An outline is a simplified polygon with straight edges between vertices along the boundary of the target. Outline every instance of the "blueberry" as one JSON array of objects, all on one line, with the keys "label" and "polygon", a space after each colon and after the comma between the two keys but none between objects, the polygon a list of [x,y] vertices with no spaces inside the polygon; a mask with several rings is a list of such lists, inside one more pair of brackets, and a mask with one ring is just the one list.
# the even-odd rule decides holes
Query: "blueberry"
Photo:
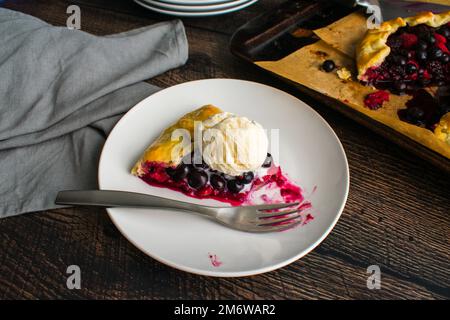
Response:
[{"label": "blueberry", "polygon": [[244,187],[244,185],[236,180],[229,180],[227,183],[227,187],[230,192],[235,193],[239,193]]},{"label": "blueberry", "polygon": [[262,167],[267,168],[269,168],[271,166],[272,162],[272,157],[270,153],[267,153],[267,156],[262,166]]},{"label": "blueberry", "polygon": [[188,175],[189,171],[189,166],[184,164],[180,164],[172,173],[172,175],[168,172],[166,171],[172,179],[172,180],[176,182],[180,181],[186,177]]},{"label": "blueberry", "polygon": [[399,56],[394,56],[394,62],[402,66],[403,66],[407,64],[407,59],[405,57]]},{"label": "blueberry", "polygon": [[406,67],[406,71],[408,74],[412,74],[418,71],[416,70],[418,69],[416,65],[412,64],[408,64]]},{"label": "blueberry", "polygon": [[254,176],[253,172],[248,172],[244,173],[241,180],[240,181],[244,184],[248,184],[252,182],[254,178]]},{"label": "blueberry", "polygon": [[210,177],[210,183],[213,188],[220,191],[224,189],[225,187],[225,183],[226,183],[224,178],[219,175],[215,174]]},{"label": "blueberry", "polygon": [[330,60],[326,60],[322,65],[322,69],[326,72],[330,72],[334,70],[336,66],[334,62],[335,61]]},{"label": "blueberry", "polygon": [[427,51],[421,50],[416,53],[416,58],[421,61],[426,61],[428,57],[428,55]]},{"label": "blueberry", "polygon": [[403,49],[402,49],[398,51],[399,54],[404,57],[408,57],[409,54],[409,50]]},{"label": "blueberry", "polygon": [[442,57],[443,53],[443,51],[438,48],[433,48],[432,50],[431,48],[430,54],[431,58],[436,59],[440,59]]},{"label": "blueberry", "polygon": [[444,53],[441,58],[441,61],[444,63],[449,63],[450,61],[450,55],[448,53]]},{"label": "blueberry", "polygon": [[398,94],[399,93],[404,93],[404,92],[407,88],[407,84],[406,86],[405,82],[399,81],[394,83],[394,87]]},{"label": "blueberry", "polygon": [[198,189],[204,186],[205,186],[208,181],[208,176],[205,172],[197,170],[191,170],[193,171],[189,173],[188,178],[188,185],[195,189]]},{"label": "blueberry", "polygon": [[167,167],[166,170],[166,174],[167,172],[168,176],[172,178],[174,175],[176,171],[176,168],[172,167]]},{"label": "blueberry", "polygon": [[410,123],[415,125],[418,126],[422,127],[425,126],[425,121],[422,119],[415,119],[411,121],[410,122]]},{"label": "blueberry", "polygon": [[426,50],[428,48],[428,44],[424,41],[419,41],[417,44],[417,48],[420,50]]},{"label": "blueberry", "polygon": [[412,107],[407,109],[407,117],[411,120],[421,120],[423,119],[425,114],[423,110],[421,108],[417,107]]},{"label": "blueberry", "polygon": [[433,34],[429,34],[425,39],[429,44],[435,44],[436,40]]}]

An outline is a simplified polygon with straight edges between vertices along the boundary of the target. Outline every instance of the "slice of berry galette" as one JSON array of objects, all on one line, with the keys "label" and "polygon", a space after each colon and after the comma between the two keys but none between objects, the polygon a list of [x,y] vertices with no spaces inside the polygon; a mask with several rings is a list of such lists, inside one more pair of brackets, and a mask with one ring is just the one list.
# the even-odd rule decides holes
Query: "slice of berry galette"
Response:
[{"label": "slice of berry galette", "polygon": [[301,189],[287,178],[282,172],[281,168],[275,164],[271,156],[268,152],[268,141],[266,133],[262,126],[256,122],[221,110],[213,105],[206,105],[181,117],[178,121],[166,128],[156,140],[148,147],[132,169],[132,173],[152,186],[163,187],[178,191],[195,198],[209,198],[229,203],[233,205],[279,202],[299,202],[306,208],[309,204],[304,202]]}]

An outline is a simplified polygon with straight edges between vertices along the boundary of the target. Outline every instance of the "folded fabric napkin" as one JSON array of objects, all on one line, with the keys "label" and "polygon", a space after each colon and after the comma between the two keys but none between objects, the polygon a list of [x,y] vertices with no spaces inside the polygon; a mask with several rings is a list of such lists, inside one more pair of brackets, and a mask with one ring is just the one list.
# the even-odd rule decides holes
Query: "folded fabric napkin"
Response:
[{"label": "folded fabric napkin", "polygon": [[138,102],[159,89],[142,81],[185,63],[188,55],[188,47],[183,25],[180,21],[165,22],[131,31],[104,37],[95,36],[78,30],[51,26],[36,18],[17,12],[0,8],[0,213],[0,218],[26,212],[55,208],[54,202],[57,192],[64,189],[88,189],[97,188],[97,171],[100,152],[107,135],[122,114]]}]

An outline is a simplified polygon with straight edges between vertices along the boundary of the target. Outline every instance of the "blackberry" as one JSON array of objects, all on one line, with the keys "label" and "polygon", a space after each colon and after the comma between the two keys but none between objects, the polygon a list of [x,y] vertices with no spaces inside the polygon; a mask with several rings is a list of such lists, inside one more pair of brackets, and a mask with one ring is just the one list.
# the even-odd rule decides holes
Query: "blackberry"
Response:
[{"label": "blackberry", "polygon": [[440,62],[436,61],[431,61],[427,63],[427,70],[432,74],[433,78],[438,79],[445,79],[445,72],[443,66]]},{"label": "blackberry", "polygon": [[446,53],[445,52],[441,58],[441,61],[444,63],[449,63],[450,61],[450,55]]},{"label": "blackberry", "polygon": [[406,71],[408,74],[412,74],[416,72],[417,72],[418,69],[417,66],[411,63],[406,66]]},{"label": "blackberry", "polygon": [[440,59],[442,57],[443,53],[443,51],[438,48],[432,48],[429,53],[431,58],[434,59]]},{"label": "blackberry", "polygon": [[416,58],[420,61],[426,61],[428,59],[428,55],[427,51],[423,50],[419,50],[421,51],[417,51],[416,56]]},{"label": "blackberry", "polygon": [[418,42],[417,47],[420,50],[426,50],[428,48],[428,44],[424,41],[422,40]]},{"label": "blackberry", "polygon": [[403,67],[398,65],[393,65],[389,71],[390,76],[395,80],[402,80],[400,79],[404,78],[404,69]]}]

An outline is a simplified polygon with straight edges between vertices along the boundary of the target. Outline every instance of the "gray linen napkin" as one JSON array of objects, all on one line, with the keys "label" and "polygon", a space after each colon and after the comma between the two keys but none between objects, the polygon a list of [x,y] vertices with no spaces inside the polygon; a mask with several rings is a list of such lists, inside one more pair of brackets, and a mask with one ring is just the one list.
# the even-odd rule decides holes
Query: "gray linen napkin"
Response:
[{"label": "gray linen napkin", "polygon": [[188,53],[188,47],[183,25],[180,21],[167,22],[111,36],[101,37],[63,27],[54,27],[36,18],[17,12],[0,8],[0,218],[26,212],[55,208],[54,202],[57,191],[65,189],[85,189],[97,187],[97,168],[100,151],[109,132],[122,114],[138,102],[159,89],[141,81],[186,63]]}]

